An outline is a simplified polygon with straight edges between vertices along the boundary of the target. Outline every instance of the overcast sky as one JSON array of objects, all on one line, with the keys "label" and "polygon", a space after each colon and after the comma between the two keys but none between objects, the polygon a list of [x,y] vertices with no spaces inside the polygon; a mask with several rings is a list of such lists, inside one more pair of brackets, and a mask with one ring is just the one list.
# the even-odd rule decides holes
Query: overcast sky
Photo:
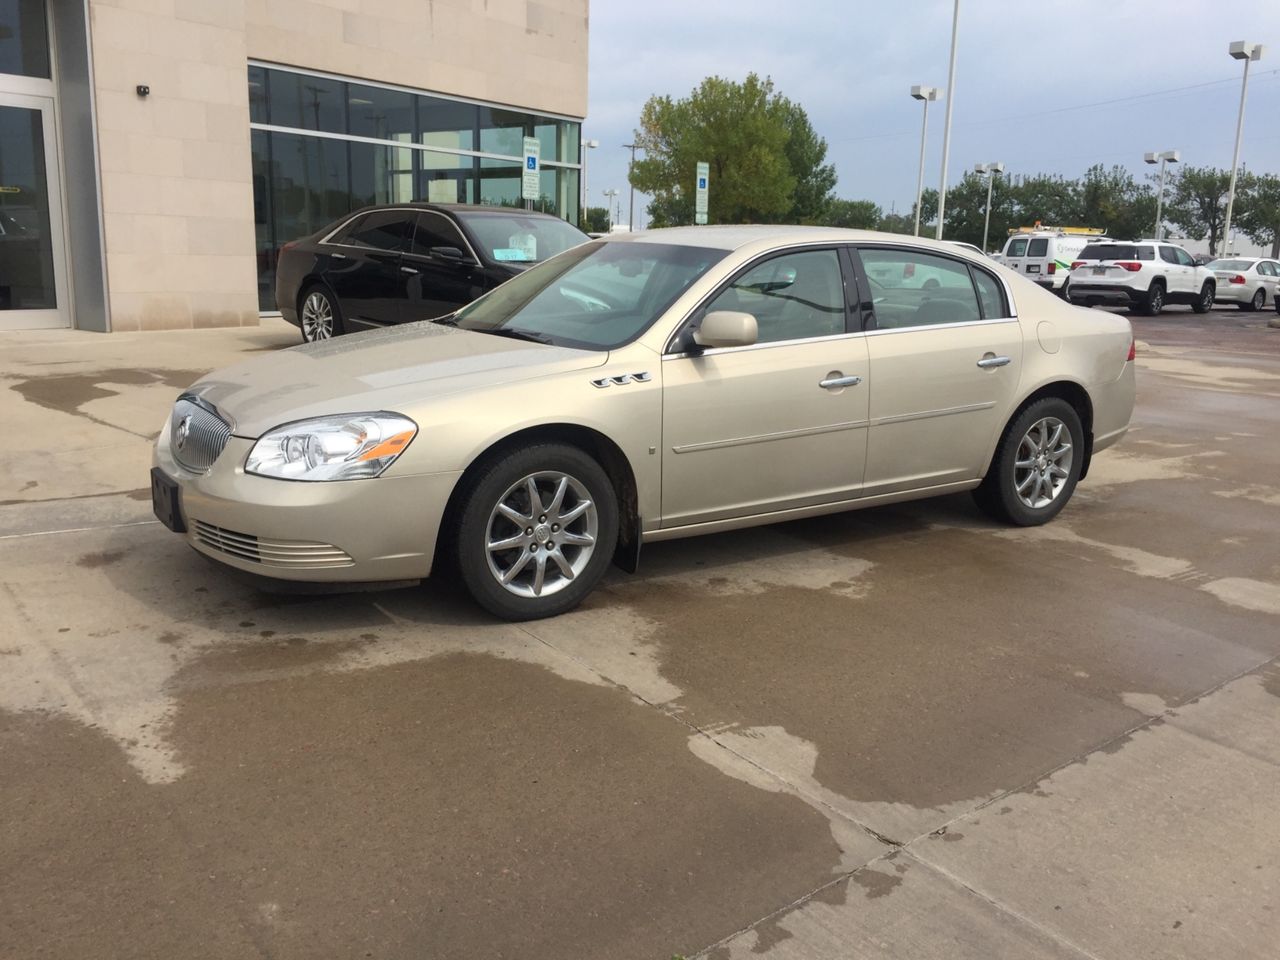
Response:
[{"label": "overcast sky", "polygon": [[[1011,173],[1080,175],[1093,162],[1126,164],[1139,176],[1150,170],[1142,161],[1143,152],[1179,148],[1184,163],[1229,167],[1244,65],[1226,53],[1231,40],[1266,43],[1264,59],[1251,65],[1242,160],[1249,169],[1280,174],[1280,0],[1074,0],[1034,3],[1021,0],[961,0],[949,181],[977,162],[1002,161]],[[819,135],[825,138],[838,176],[837,195],[907,211],[914,200],[922,106],[908,95],[912,84],[946,87],[953,0],[593,0],[590,9],[589,109],[583,137],[601,141],[588,160],[589,205],[604,206],[602,190],[617,187],[627,220],[626,149],[646,98],[657,93],[684,98],[709,74],[740,80],[749,72],[772,76],[777,90],[803,106]],[[925,186],[938,185],[945,101],[931,104]]]}]

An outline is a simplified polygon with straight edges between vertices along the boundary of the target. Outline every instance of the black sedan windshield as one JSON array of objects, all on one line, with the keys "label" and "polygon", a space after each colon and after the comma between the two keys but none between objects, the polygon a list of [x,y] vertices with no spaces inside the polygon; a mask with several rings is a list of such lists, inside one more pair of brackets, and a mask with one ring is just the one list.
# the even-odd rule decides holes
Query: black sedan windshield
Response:
[{"label": "black sedan windshield", "polygon": [[615,348],[638,337],[699,277],[726,256],[726,251],[669,244],[599,241],[580,246],[505,283],[449,319],[462,329],[513,336],[566,346],[605,350]]},{"label": "black sedan windshield", "polygon": [[487,258],[495,261],[525,264],[544,261],[588,240],[587,235],[565,221],[552,217],[523,216],[518,211],[494,213],[460,212],[458,216],[481,247]]}]

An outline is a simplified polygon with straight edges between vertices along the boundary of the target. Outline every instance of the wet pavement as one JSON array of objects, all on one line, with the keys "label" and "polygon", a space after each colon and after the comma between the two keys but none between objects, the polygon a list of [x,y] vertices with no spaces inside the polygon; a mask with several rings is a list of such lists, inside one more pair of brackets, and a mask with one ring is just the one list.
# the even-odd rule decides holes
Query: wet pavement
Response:
[{"label": "wet pavement", "polygon": [[177,390],[205,368],[294,341],[293,327],[123,335],[6,335],[0,339],[0,414],[11,446],[0,453],[0,946],[0,957],[619,957],[1274,958],[1280,937],[1280,540],[1280,335],[1261,314],[1175,312],[1139,321],[1139,404],[1130,436],[1101,456],[1057,522],[1027,531],[996,526],[958,496],[647,547],[637,577],[615,572],[580,611],[519,626],[489,621],[449,584],[343,596],[273,596],[229,578],[151,520],[145,489],[149,444]]}]

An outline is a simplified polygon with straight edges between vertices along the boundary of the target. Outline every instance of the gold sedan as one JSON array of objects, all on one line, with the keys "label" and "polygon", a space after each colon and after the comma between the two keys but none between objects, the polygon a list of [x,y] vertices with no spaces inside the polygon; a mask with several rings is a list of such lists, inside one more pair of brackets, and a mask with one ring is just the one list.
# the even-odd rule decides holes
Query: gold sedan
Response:
[{"label": "gold sedan", "polygon": [[591,591],[611,561],[633,571],[644,543],[968,490],[989,514],[1015,525],[1043,524],[1064,508],[1094,453],[1116,442],[1127,429],[1135,398],[1133,337],[1124,317],[1074,307],[964,248],[914,238],[822,228],[747,226],[681,228],[613,237],[566,251],[446,318],[297,347],[209,374],[182,394],[157,442],[151,488],[156,514],[199,552],[241,570],[276,578],[333,583],[417,581],[445,563],[455,567],[477,602],[499,617],[528,620],[568,611]]}]

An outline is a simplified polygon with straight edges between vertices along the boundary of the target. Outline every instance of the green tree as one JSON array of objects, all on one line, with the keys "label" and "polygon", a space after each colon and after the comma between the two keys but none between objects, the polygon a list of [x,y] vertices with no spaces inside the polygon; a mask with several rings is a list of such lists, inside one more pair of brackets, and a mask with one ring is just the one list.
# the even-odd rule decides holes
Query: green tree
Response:
[{"label": "green tree", "polygon": [[827,145],[813,130],[803,109],[774,91],[772,80],[750,73],[742,83],[709,76],[685,99],[675,100],[668,96],[652,96],[644,105],[634,140],[646,153],[632,168],[630,183],[653,198],[648,210],[654,227],[693,223],[695,165],[706,161],[710,166],[709,221],[718,223],[818,221],[823,215],[835,181],[834,168],[824,163]]},{"label": "green tree", "polygon": [[[1167,189],[1169,198],[1163,213],[1164,217],[1192,238],[1199,239],[1207,236],[1211,252],[1218,252],[1223,229],[1231,171],[1207,167],[1184,167],[1176,173]],[[1237,190],[1247,190],[1249,176],[1237,178]]]},{"label": "green tree", "polygon": [[895,212],[882,215],[875,228],[881,232],[906,235],[912,235],[914,227],[914,218],[913,213],[900,214]]},{"label": "green tree", "polygon": [[1087,170],[1081,183],[1081,206],[1080,225],[1104,228],[1109,236],[1122,239],[1148,236],[1154,228],[1156,200],[1154,191],[1148,186],[1137,181],[1126,167],[1115,165],[1107,169],[1101,164],[1096,164]]},{"label": "green tree", "polygon": [[604,207],[587,207],[584,212],[584,216],[582,229],[587,232],[596,232],[603,233],[608,231],[610,227],[610,211]]},{"label": "green tree", "polygon": [[867,200],[834,199],[829,202],[825,214],[819,222],[823,225],[835,227],[859,229],[877,229],[882,221],[882,211],[874,202]]},{"label": "green tree", "polygon": [[1038,221],[1045,225],[1078,225],[1083,215],[1080,183],[1076,180],[1069,180],[1059,176],[1041,174],[1024,179],[1013,190],[1016,207],[1016,218],[1021,222],[1012,226],[1029,226]]},{"label": "green tree", "polygon": [[1270,258],[1280,257],[1280,176],[1265,174],[1251,177],[1249,186],[1237,197],[1237,210],[1234,214],[1241,229],[1257,244],[1270,246]]}]

